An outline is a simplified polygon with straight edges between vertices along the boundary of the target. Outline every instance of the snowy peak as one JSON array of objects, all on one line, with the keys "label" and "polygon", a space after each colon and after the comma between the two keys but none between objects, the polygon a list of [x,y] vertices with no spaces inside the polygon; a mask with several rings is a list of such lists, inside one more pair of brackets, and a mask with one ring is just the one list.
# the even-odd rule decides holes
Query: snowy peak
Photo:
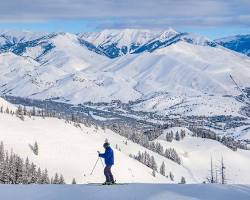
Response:
[{"label": "snowy peak", "polygon": [[98,49],[104,53],[107,56],[111,58],[115,58],[119,56],[127,54],[132,52],[141,45],[152,39],[156,36],[156,33],[149,30],[137,29],[111,29],[109,30],[104,30],[98,33],[94,33],[86,34],[81,35],[81,39],[85,40],[92,44]]},{"label": "snowy peak", "polygon": [[97,46],[103,45],[109,43],[117,43],[118,47],[124,46],[128,46],[132,44],[132,43],[137,44],[141,44],[151,39],[155,35],[152,31],[148,30],[140,29],[107,29],[98,33],[94,33],[87,35],[89,36],[83,35],[83,36],[86,40],[92,43]]},{"label": "snowy peak", "polygon": [[44,32],[34,32],[26,30],[18,31],[19,30],[14,30],[10,31],[11,30],[7,31],[0,31],[0,38],[4,39],[8,42],[14,43],[25,42],[32,40],[34,40],[42,37],[46,35],[48,35],[48,33]]},{"label": "snowy peak", "polygon": [[229,49],[236,51],[240,53],[242,53],[248,56],[250,56],[250,36],[249,34],[247,35],[238,35],[229,37],[221,38],[214,41],[221,45]]},{"label": "snowy peak", "polygon": [[171,28],[169,28],[161,32],[160,33],[158,37],[158,38],[162,40],[167,39],[175,35],[180,34],[178,32]]},{"label": "snowy peak", "polygon": [[137,53],[141,53],[146,51],[148,52],[152,52],[157,49],[165,47],[171,45],[180,41],[183,41],[197,45],[210,46],[214,47],[217,45],[215,42],[211,41],[207,38],[199,35],[186,33],[181,33],[171,28],[162,31],[158,31],[139,29],[118,29],[104,30],[98,33],[93,33],[83,34],[80,36],[82,40],[84,40],[94,45],[95,49],[92,49],[98,53],[96,50],[97,49],[105,55],[111,58],[115,58],[123,55]]}]

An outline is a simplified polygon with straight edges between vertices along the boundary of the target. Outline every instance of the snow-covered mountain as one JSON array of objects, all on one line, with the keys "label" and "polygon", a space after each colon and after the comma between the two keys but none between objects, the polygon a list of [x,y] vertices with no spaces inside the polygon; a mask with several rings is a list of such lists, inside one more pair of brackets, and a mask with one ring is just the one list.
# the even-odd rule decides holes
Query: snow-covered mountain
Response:
[{"label": "snow-covered mountain", "polygon": [[236,51],[240,53],[242,53],[248,56],[250,56],[250,35],[237,35],[235,36],[227,37],[215,40],[215,42],[216,42],[221,45],[229,49]]},{"label": "snow-covered mountain", "polygon": [[114,30],[110,29],[112,30],[104,30],[100,32],[96,33],[85,33],[80,35],[80,38],[94,45],[96,49],[98,49],[102,52],[107,56],[111,58],[115,58],[119,56],[134,52],[137,49],[143,44],[151,40],[157,36],[159,34],[155,31],[145,30],[130,29]]},{"label": "snow-covered mountain", "polygon": [[[65,33],[37,33],[24,32],[16,33],[11,37],[11,32],[2,33],[0,47],[1,51],[0,58],[0,94],[41,99],[55,99],[76,104],[87,102],[110,102],[114,100],[120,100],[126,102],[138,100],[149,102],[147,97],[152,97],[152,103],[157,94],[168,94],[187,101],[195,96],[201,96],[200,105],[204,105],[205,100],[209,94],[211,100],[209,105],[213,108],[211,112],[207,110],[202,114],[225,112],[228,103],[236,105],[235,116],[240,112],[241,107],[237,98],[243,95],[245,100],[250,83],[250,58],[223,47],[205,37],[188,33],[180,33],[172,29],[161,31],[126,29],[124,30],[105,30],[98,33],[73,34]],[[160,113],[165,113],[161,110],[147,106],[136,106],[144,111],[156,111]],[[220,107],[219,112],[216,109],[218,99],[223,99],[224,105]],[[159,107],[166,102],[163,95],[158,103]],[[192,102],[191,107],[198,104]],[[202,108],[197,106],[196,110]],[[193,115],[199,114],[192,112]]]},{"label": "snow-covered mountain", "polygon": [[98,50],[110,58],[115,58],[123,55],[130,54],[136,54],[144,52],[151,52],[157,49],[165,47],[178,42],[183,41],[194,44],[199,45],[207,46],[211,46],[215,47],[217,44],[205,37],[195,34],[177,32],[176,30],[171,28],[161,31],[155,31],[135,29],[107,30],[102,31],[98,33],[87,33],[80,35],[81,39],[82,39],[94,45],[94,48],[90,49],[98,53],[96,50]]},{"label": "snow-covered mountain", "polygon": [[[101,51],[100,46],[104,44],[108,46],[116,44],[117,48],[121,49],[125,46],[131,50],[130,54],[124,53],[124,55],[115,59],[108,59],[104,50],[102,55],[90,50],[79,41],[79,36],[66,33],[50,34],[40,38],[27,43],[17,42],[19,44],[25,45],[22,51],[18,50],[19,54],[15,55],[10,53],[2,53],[2,66],[7,73],[1,72],[1,92],[5,94],[24,96],[30,96],[40,98],[48,98],[61,97],[75,103],[80,103],[84,101],[109,101],[113,99],[119,99],[123,101],[135,100],[150,93],[159,92],[197,93],[237,94],[234,84],[230,78],[231,75],[242,84],[243,88],[249,86],[249,59],[234,53],[214,44],[206,38],[192,34],[187,34],[179,33],[171,29],[159,33],[142,30],[139,31],[126,29],[121,31],[103,31],[97,34],[81,35],[80,37],[85,39]],[[13,70],[13,63],[16,63],[22,66],[17,70]],[[137,44],[138,47],[132,50],[133,44]],[[17,60],[18,55],[23,62]],[[32,66],[27,71],[27,66]],[[11,52],[15,53],[17,49]],[[13,50],[13,46],[9,51]]]}]

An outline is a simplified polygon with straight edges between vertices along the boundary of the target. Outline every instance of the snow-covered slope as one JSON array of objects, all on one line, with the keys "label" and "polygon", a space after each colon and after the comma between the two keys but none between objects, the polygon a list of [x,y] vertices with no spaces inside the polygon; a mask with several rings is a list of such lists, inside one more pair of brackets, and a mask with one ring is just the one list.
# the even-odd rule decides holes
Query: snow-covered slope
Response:
[{"label": "snow-covered slope", "polygon": [[198,112],[200,116],[215,116],[224,115],[231,116],[229,115],[236,116],[243,116],[238,112],[244,105],[243,103],[238,101],[230,96],[216,95],[196,95],[192,96],[178,95],[170,93],[165,94],[159,94],[145,100],[138,103],[133,106],[133,110],[140,111],[156,112],[161,115],[169,115],[174,114],[184,116],[196,116]]},{"label": "snow-covered slope", "polygon": [[[97,150],[102,150],[102,144],[107,138],[113,147],[117,146],[115,150],[115,165],[113,169],[116,179],[121,182],[166,183],[180,183],[181,177],[185,177],[187,183],[200,183],[207,180],[209,168],[209,161],[211,154],[216,162],[223,156],[225,164],[227,168],[226,174],[228,183],[250,183],[250,176],[247,175],[248,167],[250,163],[250,151],[242,150],[235,152],[215,141],[207,139],[194,138],[189,135],[179,142],[175,141],[171,143],[165,141],[165,134],[161,135],[156,141],[161,143],[165,148],[174,147],[180,155],[182,161],[181,165],[174,162],[137,144],[132,142],[108,129],[104,130],[93,127],[85,127],[82,123],[80,128],[75,127],[74,125],[55,118],[27,117],[23,121],[14,115],[4,113],[0,113],[0,137],[8,150],[12,150],[20,155],[24,158],[27,156],[36,164],[42,168],[48,168],[50,175],[54,175],[56,171],[63,174],[67,182],[71,182],[74,176],[78,183],[99,182],[103,180],[103,167],[100,160],[92,176],[90,173],[97,158]],[[130,155],[137,155],[138,151],[143,152],[147,151],[152,156],[154,156],[158,169],[164,161],[166,168],[166,172],[167,176],[171,171],[174,176],[174,181],[171,181],[169,177],[164,177],[157,173],[155,178],[152,175],[152,169],[149,168],[130,157]],[[39,148],[39,152],[38,156],[34,155],[32,150],[30,149],[29,144],[33,145],[37,141]],[[0,105],[11,107],[12,105],[0,98]],[[175,129],[174,131],[184,128]],[[233,162],[237,159],[237,163]]]},{"label": "snow-covered slope", "polygon": [[88,49],[79,43],[76,35],[63,33],[51,34],[30,42],[31,43],[22,43],[23,46],[22,51],[19,56],[10,52],[0,54],[0,75],[1,79],[0,85],[2,93],[7,94],[21,96],[31,96],[49,88],[55,84],[59,80],[73,73],[89,67],[93,67],[98,64],[107,62],[107,58],[88,50]]},{"label": "snow-covered slope", "polygon": [[67,72],[72,72],[81,70],[91,66],[94,65],[105,62],[107,59],[103,56],[97,54],[89,50],[81,45],[80,44],[76,35],[67,33],[62,33],[58,34],[50,39],[51,46],[55,46],[49,52],[44,55],[39,57],[39,62],[44,64],[42,65],[51,65],[62,69]]},{"label": "snow-covered slope", "polygon": [[244,200],[249,200],[250,196],[250,185],[219,185],[215,184],[189,185],[178,185],[156,184],[128,184],[130,185],[114,186],[108,186],[104,187],[87,185],[47,185],[41,186],[33,185],[27,186],[17,185],[19,186],[2,185],[0,188],[2,198],[6,200],[17,200],[22,199],[31,200],[67,200],[69,199],[80,200],[84,199],[89,200],[102,200],[107,197],[110,200],[133,200],[137,199],[146,200],[237,200],[235,199]]},{"label": "snow-covered slope", "polygon": [[[250,59],[243,56],[242,57],[224,49],[205,46],[200,46],[191,44],[184,42],[179,42],[179,43],[157,50],[151,53],[144,53],[136,55],[129,55],[113,60],[104,67],[88,69],[87,72],[92,74],[102,71],[103,76],[109,77],[109,79],[113,80],[112,84],[115,86],[117,85],[130,84],[130,90],[126,90],[128,100],[135,99],[139,97],[132,94],[136,92],[143,95],[156,92],[170,92],[188,95],[205,93],[214,94],[236,94],[239,92],[235,89],[235,85],[229,76],[231,75],[244,87],[250,86]],[[119,77],[119,82],[115,82],[116,77]],[[113,94],[113,98],[115,98],[115,94]]]},{"label": "snow-covered slope", "polygon": [[[103,151],[102,145],[106,138],[108,139],[115,150],[115,164],[113,168],[115,178],[120,182],[131,182],[172,183],[179,183],[183,175],[188,183],[193,183],[197,181],[193,178],[188,170],[182,166],[136,144],[129,141],[128,144],[125,144],[126,138],[120,136],[109,130],[97,130],[93,127],[86,127],[81,124],[81,128],[77,128],[72,124],[66,123],[62,120],[51,118],[29,117],[25,117],[24,122],[15,116],[4,113],[0,113],[0,137],[7,149],[12,150],[24,158],[27,156],[36,164],[42,168],[47,168],[50,174],[53,175],[57,172],[62,173],[69,184],[75,176],[78,183],[97,182],[103,181],[103,167],[100,160],[92,176],[90,173],[97,159],[97,150]],[[172,172],[176,178],[173,182],[168,178],[157,173],[156,177],[152,177],[152,170],[134,159],[129,157],[130,154],[137,155],[138,151],[144,152],[145,150],[155,157],[158,167],[164,161],[167,166],[166,173]],[[37,141],[39,148],[39,156],[34,155],[28,144],[32,145]],[[120,151],[114,148],[117,145],[120,149]],[[6,103],[0,99],[2,102]]]},{"label": "snow-covered slope", "polygon": [[2,92],[5,93],[11,93],[14,88],[18,85],[20,86],[20,80],[21,80],[25,77],[29,76],[30,73],[35,70],[39,63],[30,58],[27,58],[16,55],[10,52],[6,53],[4,53],[0,54],[0,87]]},{"label": "snow-covered slope", "polygon": [[[224,163],[226,166],[226,178],[228,183],[242,183],[249,184],[250,177],[247,172],[250,165],[250,151],[244,150],[233,151],[220,143],[216,141],[208,139],[192,137],[188,135],[182,140],[179,141],[173,140],[173,142],[167,142],[165,138],[165,134],[162,134],[156,141],[161,143],[165,147],[171,147],[175,148],[182,159],[183,165],[192,172],[194,177],[200,182],[202,182],[202,178],[201,174],[203,174],[203,180],[209,176],[210,159],[212,158],[214,163],[214,168],[218,170],[217,174],[219,180],[220,176],[219,169],[220,171],[220,162],[223,156]],[[180,131],[185,129],[181,127],[176,127],[165,130],[165,133],[172,130],[174,134],[178,131],[180,134]],[[200,177],[195,176],[199,173]],[[188,129],[186,132],[190,132]]]},{"label": "snow-covered slope", "polygon": [[250,56],[250,35],[237,35],[235,36],[227,37],[215,40],[215,42],[216,42],[221,45],[229,49],[236,51],[240,53],[242,53],[248,56]]},{"label": "snow-covered slope", "polygon": [[15,106],[12,104],[11,104],[2,98],[0,96],[0,107],[3,107],[3,110],[6,110],[8,108],[13,111],[15,111],[17,109],[16,106]]}]

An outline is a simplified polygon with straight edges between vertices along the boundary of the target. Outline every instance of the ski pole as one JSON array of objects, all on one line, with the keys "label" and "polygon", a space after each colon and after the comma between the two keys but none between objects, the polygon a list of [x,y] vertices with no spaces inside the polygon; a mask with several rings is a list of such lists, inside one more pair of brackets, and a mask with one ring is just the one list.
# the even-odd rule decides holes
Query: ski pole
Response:
[{"label": "ski pole", "polygon": [[99,158],[100,159],[99,156],[90,174],[91,175],[92,175],[95,168],[98,162]]},{"label": "ski pole", "polygon": [[105,168],[104,164],[102,159],[100,158],[103,168]]}]

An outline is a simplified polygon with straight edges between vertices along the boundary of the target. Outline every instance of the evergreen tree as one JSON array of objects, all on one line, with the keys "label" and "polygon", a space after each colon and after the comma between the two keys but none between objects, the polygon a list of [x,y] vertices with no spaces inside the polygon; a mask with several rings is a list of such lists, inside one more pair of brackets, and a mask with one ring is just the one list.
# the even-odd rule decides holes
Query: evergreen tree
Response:
[{"label": "evergreen tree", "polygon": [[76,182],[75,178],[73,178],[72,183],[72,184],[76,184]]},{"label": "evergreen tree", "polygon": [[170,170],[169,176],[171,181],[174,181],[174,176]]},{"label": "evergreen tree", "polygon": [[33,151],[35,155],[38,155],[39,151],[38,144],[36,140],[33,147]]},{"label": "evergreen tree", "polygon": [[33,107],[32,112],[32,116],[36,116],[36,111],[35,107]]},{"label": "evergreen tree", "polygon": [[221,159],[221,182],[222,184],[226,184],[226,180],[225,171],[226,168],[224,164],[223,157]]},{"label": "evergreen tree", "polygon": [[48,176],[48,172],[46,168],[42,173],[41,176],[41,184],[49,184],[50,182],[50,180]]},{"label": "evergreen tree", "polygon": [[182,184],[186,184],[186,181],[184,177],[182,175],[180,183]]},{"label": "evergreen tree", "polygon": [[181,139],[185,139],[184,138],[186,135],[185,130],[181,130],[181,134],[179,135],[181,135]]},{"label": "evergreen tree", "polygon": [[176,141],[180,141],[180,136],[178,130],[175,135],[175,139]]},{"label": "evergreen tree", "polygon": [[64,178],[62,174],[61,173],[59,180],[59,182],[57,183],[61,184],[65,184]]},{"label": "evergreen tree", "polygon": [[156,177],[156,173],[154,169],[153,168],[152,175],[154,177]]},{"label": "evergreen tree", "polygon": [[160,168],[160,175],[161,173],[164,177],[165,175],[165,163],[163,161],[162,164]]},{"label": "evergreen tree", "polygon": [[53,184],[59,184],[59,177],[57,172],[54,177],[54,181]]}]

